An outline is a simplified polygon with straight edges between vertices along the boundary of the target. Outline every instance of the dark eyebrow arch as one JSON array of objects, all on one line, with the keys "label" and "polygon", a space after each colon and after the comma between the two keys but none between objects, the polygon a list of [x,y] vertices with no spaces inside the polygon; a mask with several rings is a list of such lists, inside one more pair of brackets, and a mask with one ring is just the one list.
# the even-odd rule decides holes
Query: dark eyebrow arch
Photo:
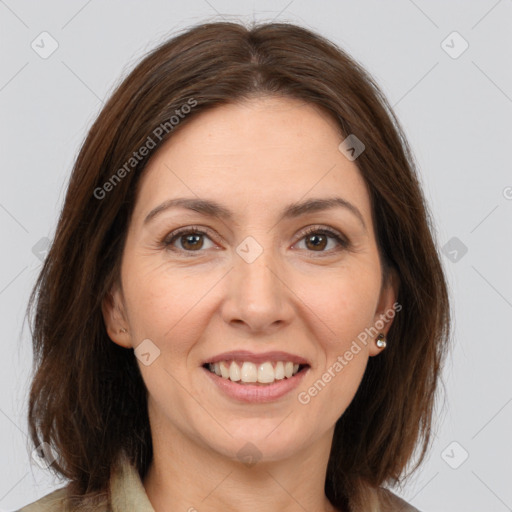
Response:
[{"label": "dark eyebrow arch", "polygon": [[[182,207],[209,217],[229,220],[234,218],[234,214],[227,208],[216,202],[211,200],[192,198],[174,198],[166,201],[156,207],[149,212],[143,223],[146,224],[162,212],[171,208]],[[278,221],[295,218],[310,213],[318,212],[339,207],[345,208],[357,217],[366,231],[367,229],[364,219],[359,209],[354,205],[348,201],[340,197],[330,197],[328,198],[314,198],[299,202],[292,203],[286,206],[281,215]]]}]

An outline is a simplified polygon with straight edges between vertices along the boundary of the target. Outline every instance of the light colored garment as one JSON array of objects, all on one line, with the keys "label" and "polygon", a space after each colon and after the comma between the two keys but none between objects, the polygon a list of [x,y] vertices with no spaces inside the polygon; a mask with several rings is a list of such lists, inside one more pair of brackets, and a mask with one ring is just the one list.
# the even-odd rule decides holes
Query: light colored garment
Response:
[{"label": "light colored garment", "polygon": [[[106,503],[100,504],[93,508],[88,508],[86,512],[155,512],[146,493],[138,472],[135,467],[131,465],[124,454],[120,458],[119,464],[112,469],[109,486],[110,503]],[[17,512],[75,512],[66,505],[65,500],[67,488],[63,487],[22,508]]]},{"label": "light colored garment", "polygon": [[[91,512],[155,512],[145,491],[143,484],[135,467],[131,465],[126,457],[122,455],[119,465],[112,470],[109,487],[111,502],[86,509]],[[22,508],[17,512],[75,512],[67,507],[64,500],[67,489],[63,487]],[[420,512],[390,491],[382,489],[381,494],[383,500],[380,512]]]}]

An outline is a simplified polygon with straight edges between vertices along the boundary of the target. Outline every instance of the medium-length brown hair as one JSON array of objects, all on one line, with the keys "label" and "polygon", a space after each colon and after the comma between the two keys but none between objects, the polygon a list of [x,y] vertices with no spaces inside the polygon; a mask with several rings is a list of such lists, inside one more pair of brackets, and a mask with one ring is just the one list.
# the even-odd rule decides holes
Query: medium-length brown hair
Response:
[{"label": "medium-length brown hair", "polygon": [[[324,490],[333,505],[350,511],[383,484],[399,484],[414,457],[418,468],[431,444],[431,429],[442,365],[449,345],[450,307],[446,282],[435,241],[431,217],[420,186],[412,153],[397,118],[373,78],[338,46],[308,29],[285,23],[256,24],[249,27],[233,22],[209,22],[186,29],[152,50],[116,88],[89,131],[76,160],[52,245],[31,295],[28,307],[34,352],[34,375],[30,389],[28,418],[31,440],[35,447],[46,441],[57,457],[50,468],[68,480],[70,493],[80,497],[105,495],[112,465],[122,450],[126,451],[143,479],[153,455],[147,408],[147,392],[132,350],[123,349],[108,338],[102,314],[102,302],[119,276],[123,247],[140,177],[149,159],[170,136],[206,109],[259,96],[289,97],[313,104],[333,117],[344,135],[355,134],[366,146],[355,162],[369,190],[378,247],[387,274],[393,268],[401,280],[397,299],[402,307],[388,333],[388,348],[377,357],[370,358],[361,384],[352,402],[336,423]],[[139,150],[153,145],[143,157]],[[137,162],[130,160],[137,151]]]}]

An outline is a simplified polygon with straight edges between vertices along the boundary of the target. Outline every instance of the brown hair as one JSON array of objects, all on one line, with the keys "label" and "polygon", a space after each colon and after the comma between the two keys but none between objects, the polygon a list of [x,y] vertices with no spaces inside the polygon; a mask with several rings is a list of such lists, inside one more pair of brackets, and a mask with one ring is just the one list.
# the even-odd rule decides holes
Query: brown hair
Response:
[{"label": "brown hair", "polygon": [[[417,178],[413,156],[397,119],[372,77],[340,48],[312,31],[287,23],[258,24],[249,28],[237,23],[217,22],[194,26],[153,49],[117,87],[89,131],[75,163],[54,239],[26,308],[30,316],[34,350],[34,376],[31,384],[28,416],[31,439],[35,446],[45,441],[56,450],[53,470],[69,480],[70,494],[80,497],[106,495],[111,467],[121,450],[125,450],[143,478],[152,459],[152,443],[147,412],[146,389],[133,354],[109,340],[102,315],[101,302],[119,277],[124,242],[136,195],[136,185],[149,159],[164,142],[192,118],[212,107],[263,95],[282,95],[317,105],[334,118],[345,135],[354,134],[365,144],[365,150],[355,161],[368,187],[379,250],[386,269],[396,269],[400,282],[398,301],[403,307],[390,327],[388,348],[377,357],[370,358],[362,383],[349,407],[336,423],[324,491],[334,506],[350,510],[369,499],[381,484],[399,484],[417,446],[421,447],[414,470],[420,465],[429,447],[436,391],[449,339],[450,315],[446,282],[434,240],[431,219]],[[151,138],[155,145],[135,163],[129,159]],[[194,105],[186,115],[178,115],[185,104]],[[179,124],[172,126],[171,116],[179,116]]]}]

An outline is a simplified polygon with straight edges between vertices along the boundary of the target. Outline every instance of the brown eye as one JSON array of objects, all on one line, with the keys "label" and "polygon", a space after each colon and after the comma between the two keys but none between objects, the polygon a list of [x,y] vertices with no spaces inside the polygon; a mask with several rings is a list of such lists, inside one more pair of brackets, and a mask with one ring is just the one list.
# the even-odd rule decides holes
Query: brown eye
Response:
[{"label": "brown eye", "polygon": [[321,249],[321,250],[325,248],[327,244],[327,239],[328,237],[324,234],[313,234],[308,236],[304,238],[306,238],[306,246],[315,250],[317,249]]},{"label": "brown eye", "polygon": [[[205,248],[205,237],[210,239],[206,232],[196,228],[187,227],[173,232],[163,241],[163,245],[173,251],[186,253],[201,252],[201,249]],[[178,246],[174,245],[179,242]]]},{"label": "brown eye", "polygon": [[179,238],[183,248],[187,250],[191,250],[200,249],[203,245],[204,241],[201,239],[202,235],[195,233],[193,234],[183,235]]},{"label": "brown eye", "polygon": [[350,247],[349,246],[349,242],[339,233],[327,228],[315,227],[308,229],[301,240],[305,240],[305,244],[309,252],[326,253],[330,253],[337,250],[335,247],[333,250],[325,250],[329,243],[329,239],[333,239],[338,245],[338,250]]}]

